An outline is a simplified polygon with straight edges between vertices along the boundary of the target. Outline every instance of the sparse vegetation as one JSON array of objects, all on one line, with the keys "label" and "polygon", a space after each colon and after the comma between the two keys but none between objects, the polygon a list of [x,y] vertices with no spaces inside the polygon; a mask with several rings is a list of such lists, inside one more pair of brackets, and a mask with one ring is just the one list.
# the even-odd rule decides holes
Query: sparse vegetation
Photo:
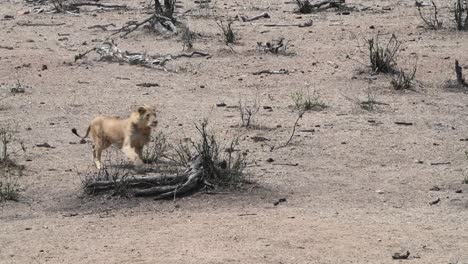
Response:
[{"label": "sparse vegetation", "polygon": [[20,188],[18,183],[18,179],[21,175],[24,166],[17,165],[11,158],[12,151],[9,146],[12,142],[14,138],[12,132],[8,128],[0,127],[0,202],[8,200],[17,200],[19,194]]},{"label": "sparse vegetation", "polygon": [[373,94],[369,91],[368,91],[367,95],[367,99],[359,102],[359,104],[360,108],[371,112],[376,110],[376,107],[378,103],[375,98]]},{"label": "sparse vegetation", "polygon": [[312,13],[314,9],[313,8],[309,0],[296,0],[297,10],[297,12],[304,14],[308,14]]},{"label": "sparse vegetation", "polygon": [[294,103],[295,108],[299,111],[321,111],[328,107],[321,99],[319,95],[315,95],[314,97],[311,97],[308,91],[306,95],[302,90],[299,90],[290,95]]},{"label": "sparse vegetation", "polygon": [[241,121],[241,126],[247,128],[251,127],[252,124],[254,120],[255,115],[259,112],[260,108],[260,106],[257,101],[257,97],[253,102],[249,103],[246,102],[242,100],[239,100],[239,106],[238,104]]},{"label": "sparse vegetation", "polygon": [[414,86],[414,82],[417,69],[415,65],[412,71],[408,73],[404,70],[402,69],[398,70],[393,76],[391,82],[392,87],[396,90],[405,90],[410,89]]},{"label": "sparse vegetation", "polygon": [[182,26],[182,30],[181,39],[183,43],[183,50],[188,49],[186,50],[191,50],[193,47],[193,43],[195,39],[195,33],[192,31],[190,29],[188,25],[184,25],[186,26]]},{"label": "sparse vegetation", "polygon": [[401,43],[393,33],[386,45],[382,43],[378,35],[372,39],[368,39],[367,43],[368,45],[368,56],[370,61],[370,65],[373,72],[388,73],[396,73],[396,59],[400,50]]},{"label": "sparse vegetation", "polygon": [[459,0],[455,0],[454,9],[454,18],[456,25],[456,29],[460,31],[464,31],[468,30],[468,2],[466,1]]},{"label": "sparse vegetation", "polygon": [[232,28],[233,21],[232,19],[228,19],[226,22],[220,21],[222,20],[218,21],[217,22],[218,27],[222,30],[223,38],[224,43],[227,45],[235,43],[236,39],[237,39],[235,34]]},{"label": "sparse vegetation", "polygon": [[442,27],[442,23],[439,19],[438,14],[438,8],[435,3],[434,1],[431,1],[432,6],[430,11],[426,15],[422,10],[422,4],[416,1],[416,5],[420,16],[423,21],[429,29],[437,30],[441,28]]},{"label": "sparse vegetation", "polygon": [[154,164],[159,162],[162,158],[166,158],[169,147],[166,136],[161,132],[160,132],[155,135],[156,136],[151,136],[151,141],[147,144],[143,150],[142,157],[143,162],[149,164]]}]

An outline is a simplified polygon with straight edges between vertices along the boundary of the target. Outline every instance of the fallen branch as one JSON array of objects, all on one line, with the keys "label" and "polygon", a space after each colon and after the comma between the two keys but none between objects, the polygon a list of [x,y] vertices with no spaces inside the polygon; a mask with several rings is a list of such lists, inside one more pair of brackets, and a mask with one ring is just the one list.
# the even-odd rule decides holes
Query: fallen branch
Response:
[{"label": "fallen branch", "polygon": [[189,53],[185,53],[173,55],[170,54],[162,56],[149,56],[143,53],[132,52],[124,51],[120,50],[114,43],[110,41],[106,41],[101,44],[97,47],[95,47],[83,53],[75,55],[75,62],[80,59],[84,58],[88,54],[93,51],[96,51],[100,56],[99,61],[109,61],[124,62],[133,65],[139,65],[154,68],[154,66],[159,66],[164,67],[164,65],[167,61],[183,57],[192,57],[196,55],[203,57],[209,56],[209,54],[207,53],[196,51]]},{"label": "fallen branch", "polygon": [[249,22],[263,18],[270,18],[270,15],[267,13],[265,12],[261,14],[253,17],[251,18],[249,18],[245,16],[239,16],[240,20],[243,22]]},{"label": "fallen branch", "polygon": [[297,126],[300,119],[302,119],[304,113],[301,109],[298,116],[298,117],[295,122],[293,128],[291,135],[287,142],[285,144],[278,147],[276,147],[276,149],[283,148],[289,145],[289,144],[293,138],[294,137]]},{"label": "fallen branch", "polygon": [[109,31],[109,29],[107,27],[113,26],[111,27],[116,27],[116,25],[112,23],[109,24],[101,25],[94,25],[87,28],[90,29],[98,28],[102,29],[104,31]]},{"label": "fallen branch", "polygon": [[126,32],[120,36],[123,38],[134,31],[144,24],[149,23],[153,29],[156,25],[158,23],[163,26],[163,27],[172,31],[175,31],[175,27],[171,19],[162,15],[154,14],[153,15],[140,22],[136,22],[132,21],[127,23],[128,24],[124,26],[116,31],[113,35],[123,32]]},{"label": "fallen branch", "polygon": [[108,8],[125,9],[127,8],[127,5],[122,5],[107,3],[102,3],[86,2],[82,2],[80,3],[71,3],[67,5],[70,7],[77,8],[83,6],[92,6]]},{"label": "fallen branch", "polygon": [[24,22],[17,22],[17,25],[22,26],[58,26],[65,25],[65,23],[40,23]]},{"label": "fallen branch", "polygon": [[253,75],[270,74],[289,74],[289,71],[285,69],[282,69],[278,70],[263,70],[252,73]]},{"label": "fallen branch", "polygon": [[294,24],[265,24],[262,26],[269,27],[309,27],[313,25],[313,21],[312,20],[308,20],[308,21],[302,23]]}]

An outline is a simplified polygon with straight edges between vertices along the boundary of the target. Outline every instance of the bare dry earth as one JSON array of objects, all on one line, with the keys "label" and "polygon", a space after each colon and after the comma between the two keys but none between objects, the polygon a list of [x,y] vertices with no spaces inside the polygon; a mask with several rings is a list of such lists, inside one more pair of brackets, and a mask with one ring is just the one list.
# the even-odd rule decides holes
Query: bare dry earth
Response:
[{"label": "bare dry earth", "polygon": [[[18,138],[24,141],[29,151],[16,158],[28,168],[20,182],[24,189],[20,201],[1,204],[0,227],[0,263],[396,263],[390,256],[402,248],[411,252],[411,263],[468,263],[468,187],[461,184],[466,172],[466,141],[468,102],[465,94],[443,90],[443,82],[454,78],[453,63],[455,59],[468,66],[467,35],[446,29],[436,32],[423,29],[412,1],[350,1],[373,9],[342,16],[333,11],[301,16],[292,13],[294,6],[283,1],[215,1],[207,14],[226,17],[241,14],[252,16],[266,10],[272,19],[244,23],[236,22],[234,26],[241,39],[234,47],[236,54],[223,45],[213,16],[185,16],[191,28],[203,36],[195,41],[195,49],[211,53],[211,58],[186,58],[168,63],[169,72],[116,63],[98,62],[92,55],[79,64],[72,61],[75,55],[95,45],[94,39],[102,40],[110,33],[87,28],[92,25],[114,23],[119,27],[129,20],[141,20],[147,16],[138,1],[125,1],[134,9],[126,11],[83,12],[76,16],[65,14],[22,14],[33,7],[21,1],[7,0],[0,3],[0,44],[14,49],[0,48],[0,81],[3,85],[0,122],[16,129]],[[196,195],[172,201],[110,197],[84,197],[77,171],[86,170],[91,164],[91,145],[69,144],[78,141],[69,128],[76,127],[83,131],[92,117],[99,114],[126,115],[134,105],[141,103],[156,104],[160,117],[159,129],[173,140],[196,136],[193,123],[209,116],[211,126],[223,140],[241,134],[242,149],[249,150],[249,176],[258,183],[253,188],[224,195]],[[424,85],[415,91],[397,92],[390,88],[388,77],[356,73],[362,66],[351,58],[368,63],[357,46],[377,33],[395,33],[404,43],[399,60],[401,67],[410,68],[417,62],[417,77]],[[315,129],[315,132],[299,132],[290,146],[271,152],[265,144],[251,141],[251,136],[262,136],[271,140],[268,144],[281,144],[287,140],[296,116],[292,111],[291,92],[309,88],[330,106],[325,111],[306,113],[298,129]],[[174,54],[182,51],[182,44],[178,38],[166,38],[138,30],[126,39],[114,38],[121,49],[133,51],[145,51],[149,54]],[[237,105],[239,99],[252,100],[257,97],[261,105],[271,106],[273,111],[260,110],[255,122],[261,129],[239,129],[238,109],[213,107],[220,101],[230,106]],[[281,35],[289,40],[295,56],[277,56],[255,52],[256,41],[268,41]],[[387,103],[373,113],[359,109],[356,100],[366,100],[369,89],[378,101]],[[264,28],[263,23],[299,23],[311,18],[315,22],[312,27]],[[25,94],[10,95],[6,89],[16,84],[17,79],[30,87]],[[289,69],[290,75],[252,75],[254,71]],[[28,21],[35,23],[66,23],[60,26],[21,26],[17,23]],[[143,82],[156,82],[161,86],[147,88],[135,86]],[[398,126],[395,121],[413,122],[413,126]],[[273,202],[286,197],[287,202],[274,207]],[[54,148],[40,148],[35,145],[48,142]],[[195,4],[183,2],[184,9],[197,8]],[[431,162],[450,162],[450,165],[430,165]],[[439,186],[441,191],[429,191],[433,185]],[[428,203],[438,198],[442,200],[434,206]],[[14,15],[13,21],[4,19],[5,15]]]}]

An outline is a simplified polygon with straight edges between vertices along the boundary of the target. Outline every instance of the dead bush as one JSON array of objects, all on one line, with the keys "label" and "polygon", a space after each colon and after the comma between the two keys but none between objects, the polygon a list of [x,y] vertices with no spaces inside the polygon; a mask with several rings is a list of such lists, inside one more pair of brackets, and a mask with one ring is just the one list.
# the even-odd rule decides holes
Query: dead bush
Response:
[{"label": "dead bush", "polygon": [[398,70],[393,76],[391,82],[392,87],[396,90],[405,90],[413,88],[414,84],[415,76],[417,70],[416,65],[410,73],[409,71],[409,73],[402,69]]},{"label": "dead bush", "polygon": [[300,111],[302,110],[305,111],[321,111],[328,107],[321,99],[318,95],[311,97],[308,91],[306,95],[302,90],[299,90],[294,93],[291,94],[291,97],[295,105],[295,108]]},{"label": "dead bush", "polygon": [[423,7],[421,3],[417,2],[416,3],[416,4],[420,17],[429,29],[437,30],[441,28],[442,27],[442,23],[439,19],[438,14],[438,8],[433,0],[431,3],[432,5],[430,11],[426,12],[423,12],[422,7]]},{"label": "dead bush", "polygon": [[[22,174],[24,167],[15,163],[11,158],[11,154],[16,153],[10,147],[14,139],[13,133],[9,128],[0,127],[0,202],[8,200],[17,200],[20,191],[20,187],[18,183],[18,179]],[[20,143],[22,151],[25,147]]]},{"label": "dead bush", "polygon": [[241,126],[247,128],[251,127],[254,120],[255,115],[259,112],[260,108],[260,107],[257,101],[257,97],[253,102],[247,102],[241,99],[238,106],[241,120]]},{"label": "dead bush", "polygon": [[230,143],[229,147],[222,150],[218,144],[216,136],[207,129],[208,123],[206,119],[195,127],[199,133],[199,140],[193,144],[197,155],[201,157],[204,174],[204,178],[207,182],[216,186],[225,187],[235,187],[243,181],[243,171],[246,167],[245,154],[240,152],[240,150],[235,148],[239,147],[239,142],[237,138]]},{"label": "dead bush", "polygon": [[387,44],[382,44],[379,35],[367,41],[368,47],[368,56],[370,61],[370,65],[373,72],[388,73],[395,73],[396,71],[395,67],[397,66],[396,60],[402,43],[400,42],[394,34],[392,34]]},{"label": "dead bush", "polygon": [[228,19],[226,22],[220,21],[222,20],[218,21],[217,22],[218,27],[222,30],[223,38],[224,43],[227,45],[235,43],[236,39],[236,36],[232,28],[233,21],[232,19]]},{"label": "dead bush", "polygon": [[455,4],[454,5],[454,17],[456,25],[456,29],[460,31],[464,31],[468,30],[468,1],[456,0]]},{"label": "dead bush", "polygon": [[159,162],[163,158],[167,158],[167,154],[169,149],[169,144],[166,137],[163,132],[159,132],[155,135],[151,137],[151,141],[144,147],[142,155],[142,159],[144,163],[150,164],[154,164]]}]

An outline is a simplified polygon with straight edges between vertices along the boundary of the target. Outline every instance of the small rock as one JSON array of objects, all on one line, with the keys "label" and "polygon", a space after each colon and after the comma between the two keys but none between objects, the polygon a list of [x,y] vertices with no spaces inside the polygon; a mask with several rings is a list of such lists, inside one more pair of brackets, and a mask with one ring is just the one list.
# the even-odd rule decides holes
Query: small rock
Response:
[{"label": "small rock", "polygon": [[48,66],[46,65],[42,65],[42,69],[41,67],[42,71],[49,69],[48,68]]},{"label": "small rock", "polygon": [[272,107],[270,106],[263,106],[263,109],[268,110],[272,110]]},{"label": "small rock", "polygon": [[51,144],[45,143],[41,143],[43,144],[36,144],[36,147],[53,148],[55,148],[50,145]]},{"label": "small rock", "polygon": [[281,198],[279,199],[273,203],[275,207],[276,206],[279,205],[279,204],[287,201],[286,198]]},{"label": "small rock", "polygon": [[441,200],[439,199],[441,198],[437,198],[437,199],[430,202],[429,204],[432,205],[438,204]]},{"label": "small rock", "polygon": [[221,103],[217,103],[216,106],[219,107],[224,107],[227,105],[223,102],[219,102]]},{"label": "small rock", "polygon": [[30,227],[26,227],[25,230],[32,230],[32,228]]},{"label": "small rock", "polygon": [[379,194],[383,194],[386,193],[382,190],[377,190],[376,193]]},{"label": "small rock", "polygon": [[454,192],[456,193],[460,193],[464,192],[460,189],[459,189]]},{"label": "small rock", "polygon": [[274,159],[272,158],[268,158],[266,161],[270,163],[274,162]]},{"label": "small rock", "polygon": [[408,259],[408,258],[410,254],[410,252],[408,251],[404,252],[397,252],[392,255],[392,258],[395,259]]},{"label": "small rock", "polygon": [[260,136],[254,136],[250,138],[255,142],[257,142],[270,141],[270,140],[264,137]]},{"label": "small rock", "polygon": [[441,189],[441,188],[437,186],[434,186],[429,189],[431,191],[440,191]]},{"label": "small rock", "polygon": [[375,27],[376,26],[372,25],[368,28],[371,29],[375,29]]},{"label": "small rock", "polygon": [[5,15],[4,18],[6,20],[10,20],[14,19],[14,16],[12,15]]},{"label": "small rock", "polygon": [[205,88],[205,85],[200,85],[200,88],[203,88],[201,89]]}]

